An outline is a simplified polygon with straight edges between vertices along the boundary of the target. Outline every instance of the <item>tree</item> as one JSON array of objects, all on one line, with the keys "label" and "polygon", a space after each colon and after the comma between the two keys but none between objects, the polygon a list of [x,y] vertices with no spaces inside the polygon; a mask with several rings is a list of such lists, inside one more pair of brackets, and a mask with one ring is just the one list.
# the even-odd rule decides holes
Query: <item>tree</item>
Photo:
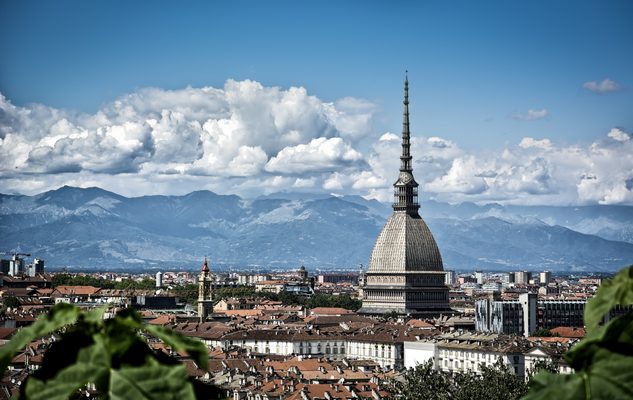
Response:
[{"label": "tree", "polygon": [[493,366],[480,365],[481,371],[479,375],[472,371],[456,374],[455,379],[455,385],[457,389],[453,398],[467,400],[471,399],[492,400],[497,400],[518,399],[526,393],[528,388],[526,382],[522,378],[518,376],[499,357]]},{"label": "tree", "polygon": [[542,328],[535,331],[531,334],[531,336],[538,337],[548,337],[561,336],[559,335],[554,333],[549,330],[550,329],[544,328]]},{"label": "tree", "polygon": [[604,325],[599,326],[605,315],[617,305],[629,306],[633,305],[633,265],[620,271],[612,280],[603,282],[595,296],[587,302],[584,316],[587,333],[586,337],[564,355],[565,360],[576,372],[570,375],[554,374],[547,372],[540,372],[532,379],[529,392],[523,400],[533,400],[545,398],[554,398],[558,400],[575,399],[616,399],[633,398],[633,310],[629,310],[628,314],[613,319]]},{"label": "tree", "polygon": [[442,400],[446,399],[465,400],[507,400],[518,399],[527,392],[527,385],[522,378],[517,376],[500,359],[492,366],[481,365],[481,375],[473,371],[463,372],[458,372],[452,375],[448,373],[434,369],[432,359],[409,370],[402,376],[403,381],[393,380],[388,384],[387,389],[392,394],[392,398],[400,400],[433,399]]},{"label": "tree", "polygon": [[4,306],[8,308],[17,308],[21,306],[21,304],[18,298],[14,296],[9,296],[5,298],[3,302]]},{"label": "tree", "polygon": [[443,400],[452,398],[454,387],[449,375],[437,370],[433,366],[433,360],[431,359],[426,362],[406,371],[402,377],[402,380],[392,380],[387,383],[386,390],[391,393],[393,399],[409,400],[410,399]]},{"label": "tree", "polygon": [[144,324],[136,311],[127,309],[107,320],[103,319],[104,308],[84,313],[70,304],[61,303],[54,306],[48,314],[40,317],[34,324],[19,331],[9,343],[0,348],[0,368],[3,372],[17,353],[34,339],[57,332],[59,337],[45,354],[42,367],[29,376],[21,388],[20,399],[60,400],[78,396],[90,384],[95,386],[99,398],[114,399],[157,399],[172,398],[193,399],[197,397],[218,398],[219,392],[216,388],[204,385],[188,377],[185,365],[161,352],[155,352],[148,346],[148,337],[156,337],[176,351],[185,352],[204,370],[207,366],[207,350],[205,345],[198,340],[182,336],[166,328]]}]

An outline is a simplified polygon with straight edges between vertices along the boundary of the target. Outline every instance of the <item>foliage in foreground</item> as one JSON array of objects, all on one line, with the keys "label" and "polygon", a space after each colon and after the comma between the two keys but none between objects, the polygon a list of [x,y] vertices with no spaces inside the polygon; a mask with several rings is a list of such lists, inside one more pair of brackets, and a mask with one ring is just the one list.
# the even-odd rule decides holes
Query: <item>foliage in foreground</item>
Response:
[{"label": "foliage in foreground", "polygon": [[536,375],[531,382],[531,388],[524,400],[531,400],[555,398],[559,400],[576,399],[633,399],[633,311],[629,311],[626,315],[615,318],[603,326],[599,325],[604,316],[616,305],[628,306],[633,304],[633,265],[620,271],[612,280],[603,282],[596,295],[587,302],[584,316],[587,333],[585,338],[565,354],[565,360],[576,371],[572,375],[559,375],[543,372]]},{"label": "foliage in foreground", "polygon": [[0,369],[3,375],[14,356],[29,343],[38,338],[58,332],[60,339],[54,342],[45,354],[42,367],[27,378],[21,389],[20,399],[59,400],[77,396],[89,384],[93,384],[100,398],[113,399],[195,399],[197,395],[207,398],[217,397],[218,391],[189,378],[184,364],[160,352],[153,351],[148,345],[143,334],[154,336],[178,352],[185,352],[205,371],[207,366],[207,351],[205,345],[198,340],[182,336],[162,327],[144,324],[136,312],[126,309],[113,318],[103,320],[104,309],[84,312],[69,304],[60,303],[53,307],[49,313],[39,318],[34,324],[19,331],[10,342],[0,348]]}]

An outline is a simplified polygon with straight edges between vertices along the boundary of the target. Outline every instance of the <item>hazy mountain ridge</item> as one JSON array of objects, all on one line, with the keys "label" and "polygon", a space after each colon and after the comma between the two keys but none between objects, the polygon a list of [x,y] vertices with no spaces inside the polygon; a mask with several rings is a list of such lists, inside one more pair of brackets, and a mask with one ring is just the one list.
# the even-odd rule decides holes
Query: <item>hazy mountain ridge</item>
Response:
[{"label": "hazy mountain ridge", "polygon": [[[367,263],[376,237],[391,211],[388,205],[356,196],[337,197],[318,194],[279,193],[248,200],[232,195],[220,195],[206,191],[198,191],[182,196],[146,196],[129,198],[98,188],[81,188],[65,187],[33,196],[0,195],[0,230],[2,251],[19,248],[45,259],[50,266],[109,268],[137,266],[195,266],[203,256],[209,256],[213,263],[237,266],[292,267],[303,264],[309,267],[353,267]],[[430,201],[422,204],[421,213],[434,233],[447,269],[491,269],[612,270],[633,263],[633,207],[613,206],[566,207],[528,207],[492,205],[481,206],[471,203],[452,205]]]}]

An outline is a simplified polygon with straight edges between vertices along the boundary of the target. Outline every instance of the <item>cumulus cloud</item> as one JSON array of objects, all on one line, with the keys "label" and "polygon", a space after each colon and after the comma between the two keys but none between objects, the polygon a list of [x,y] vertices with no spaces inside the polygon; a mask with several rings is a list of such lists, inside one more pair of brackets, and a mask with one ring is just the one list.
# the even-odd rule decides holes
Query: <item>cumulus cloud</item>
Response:
[{"label": "cumulus cloud", "polygon": [[623,129],[616,128],[612,128],[608,134],[607,136],[618,142],[625,142],[629,140],[630,140],[630,135],[622,130]]},{"label": "cumulus cloud", "polygon": [[619,91],[623,88],[616,82],[607,78],[606,78],[600,82],[594,81],[589,81],[584,83],[582,88],[584,88],[598,94],[602,94]]},{"label": "cumulus cloud", "polygon": [[[36,193],[66,184],[78,186],[98,186],[126,195],[140,195],[154,193],[181,194],[200,189],[252,197],[284,190],[354,194],[389,202],[400,164],[401,134],[386,132],[371,143],[371,119],[376,110],[374,105],[362,99],[345,98],[334,102],[324,102],[301,88],[266,87],[255,81],[227,81],[223,88],[143,89],[121,97],[92,114],[80,114],[39,105],[19,107],[0,95],[0,192]],[[422,197],[451,202],[469,201],[526,204],[633,204],[633,139],[623,128],[614,127],[589,145],[561,145],[546,137],[526,137],[497,151],[467,151],[454,142],[437,134],[411,137],[414,172]],[[547,116],[547,110],[528,110],[522,119],[537,119]]]},{"label": "cumulus cloud", "polygon": [[481,194],[487,190],[488,186],[485,179],[476,172],[478,167],[476,159],[472,156],[466,156],[468,157],[456,158],[447,172],[426,185],[425,189],[435,193],[459,193],[468,195]]},{"label": "cumulus cloud", "polygon": [[[633,142],[628,134],[619,128],[614,128],[600,139],[586,146],[573,145],[558,146],[548,138],[537,139],[525,137],[515,145],[511,145],[498,152],[467,152],[452,142],[438,137],[422,138],[413,138],[414,174],[420,186],[421,197],[450,202],[470,201],[521,204],[633,204]],[[366,196],[383,201],[391,201],[392,194],[389,187],[396,176],[400,144],[398,136],[387,132],[375,145],[367,158],[373,175],[388,183],[382,187],[378,185],[369,189]],[[330,188],[345,187],[345,176],[338,174],[328,182]]]},{"label": "cumulus cloud", "polygon": [[307,144],[301,144],[283,149],[267,163],[265,169],[269,172],[294,173],[304,173],[310,171],[324,171],[337,169],[343,165],[355,162],[362,159],[362,155],[339,137],[329,139],[321,137],[312,140]]},{"label": "cumulus cloud", "polygon": [[147,88],[120,97],[93,114],[77,114],[40,105],[17,107],[0,94],[0,139],[3,143],[1,173],[55,174],[82,171],[107,174],[134,173],[229,177],[247,177],[265,173],[264,167],[269,163],[268,171],[275,171],[285,163],[297,171],[332,169],[362,161],[362,156],[353,147],[355,142],[369,133],[374,106],[363,99],[346,98],[330,103],[308,94],[304,87],[292,87],[286,90],[276,87],[266,87],[257,82],[248,80],[239,82],[230,80],[221,88],[186,88],[178,90]]},{"label": "cumulus cloud", "polygon": [[529,109],[527,113],[524,114],[518,113],[513,114],[511,118],[522,121],[529,121],[542,119],[548,116],[549,114],[547,110],[545,109]]}]

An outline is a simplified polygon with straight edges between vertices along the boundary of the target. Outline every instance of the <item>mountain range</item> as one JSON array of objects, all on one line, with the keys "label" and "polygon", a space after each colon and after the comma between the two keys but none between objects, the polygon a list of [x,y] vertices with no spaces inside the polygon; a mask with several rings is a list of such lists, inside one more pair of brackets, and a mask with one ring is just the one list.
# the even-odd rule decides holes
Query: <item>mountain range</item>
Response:
[{"label": "mountain range", "polygon": [[[47,267],[61,268],[102,269],[194,268],[206,256],[218,267],[246,267],[266,269],[287,268],[304,265],[310,269],[357,269],[360,264],[366,264],[376,237],[391,212],[389,205],[357,196],[336,197],[323,194],[280,193],[248,199],[205,191],[196,191],[183,196],[146,196],[129,198],[98,188],[63,187],[32,196],[0,194],[0,250],[7,252],[19,250],[46,260]],[[633,206],[593,206],[575,207],[480,205],[469,203],[454,205],[430,201],[422,203],[420,212],[434,234],[443,257],[445,269],[466,270],[480,269],[491,270],[612,271],[633,263]]]}]

